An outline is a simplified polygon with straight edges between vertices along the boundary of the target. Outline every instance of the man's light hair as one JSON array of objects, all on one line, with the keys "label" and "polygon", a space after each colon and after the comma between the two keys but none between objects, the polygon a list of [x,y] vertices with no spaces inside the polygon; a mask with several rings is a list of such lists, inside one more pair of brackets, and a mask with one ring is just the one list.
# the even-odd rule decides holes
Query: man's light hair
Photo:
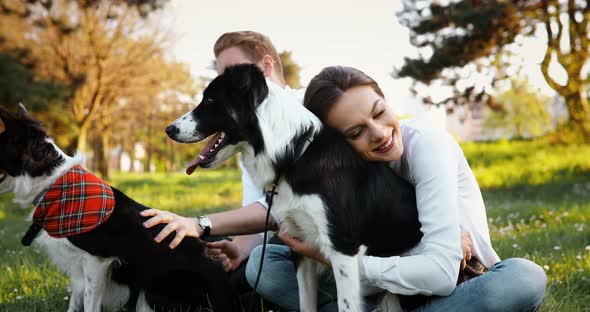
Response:
[{"label": "man's light hair", "polygon": [[225,33],[217,39],[214,45],[214,51],[215,57],[218,57],[221,52],[232,47],[238,47],[253,63],[257,63],[267,54],[272,58],[275,64],[274,70],[280,80],[284,83],[284,76],[282,63],[278,53],[268,37],[260,33],[252,31],[237,31]]}]

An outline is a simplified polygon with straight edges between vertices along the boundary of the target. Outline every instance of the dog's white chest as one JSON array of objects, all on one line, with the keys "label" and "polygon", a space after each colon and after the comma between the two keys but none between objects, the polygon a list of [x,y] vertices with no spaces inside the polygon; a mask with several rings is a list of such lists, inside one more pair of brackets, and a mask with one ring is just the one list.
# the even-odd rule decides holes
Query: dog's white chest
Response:
[{"label": "dog's white chest", "polygon": [[329,230],[324,203],[318,195],[305,195],[301,196],[294,194],[290,186],[286,182],[282,182],[279,188],[278,193],[275,197],[271,213],[277,222],[292,236],[300,238],[309,243],[321,249],[332,247],[328,236]]}]

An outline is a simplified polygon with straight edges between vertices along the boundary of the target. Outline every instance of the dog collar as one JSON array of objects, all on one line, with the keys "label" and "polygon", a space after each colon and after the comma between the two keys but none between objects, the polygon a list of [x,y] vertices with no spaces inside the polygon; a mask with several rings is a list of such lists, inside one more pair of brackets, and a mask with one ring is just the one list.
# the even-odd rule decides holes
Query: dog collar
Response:
[{"label": "dog collar", "polygon": [[33,215],[33,223],[21,241],[23,245],[29,246],[41,229],[45,229],[50,236],[58,238],[71,236],[87,232],[97,227],[108,219],[114,209],[115,203],[114,195],[109,185],[80,166],[74,166],[55,182],[43,195],[38,202]]}]

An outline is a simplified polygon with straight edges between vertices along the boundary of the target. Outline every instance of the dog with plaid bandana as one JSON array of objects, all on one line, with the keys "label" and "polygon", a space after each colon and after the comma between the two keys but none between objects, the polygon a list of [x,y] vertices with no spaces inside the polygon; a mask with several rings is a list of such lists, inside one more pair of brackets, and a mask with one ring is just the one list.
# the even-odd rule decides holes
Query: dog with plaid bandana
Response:
[{"label": "dog with plaid bandana", "polygon": [[198,239],[187,238],[174,250],[153,241],[164,225],[147,229],[142,225],[145,220],[138,212],[149,208],[136,202],[83,168],[83,156],[70,157],[55,145],[38,122],[33,119],[23,106],[19,105],[17,114],[13,115],[0,106],[0,182],[0,193],[14,192],[14,202],[26,207],[32,205],[36,207],[32,215],[32,224],[22,240],[23,245],[35,244],[45,251],[53,263],[68,275],[72,291],[68,311],[100,311],[103,306],[111,310],[142,311],[198,311],[212,309],[216,311],[237,311],[237,303],[229,298],[235,298],[228,279],[220,263],[214,261],[206,255],[206,245]]}]

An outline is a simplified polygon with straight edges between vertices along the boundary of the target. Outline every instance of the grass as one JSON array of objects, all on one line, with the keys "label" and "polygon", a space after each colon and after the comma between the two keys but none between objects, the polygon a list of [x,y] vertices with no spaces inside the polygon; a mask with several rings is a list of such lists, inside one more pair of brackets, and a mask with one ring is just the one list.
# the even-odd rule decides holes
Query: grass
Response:
[{"label": "grass", "polygon": [[[534,261],[545,268],[549,280],[548,291],[542,311],[590,311],[590,204],[590,145],[551,146],[541,141],[500,141],[491,143],[464,144],[463,148],[481,186],[488,211],[488,218],[494,247],[502,258],[523,257]],[[52,266],[38,250],[21,246],[19,242],[29,223],[24,221],[31,208],[22,209],[11,203],[10,196],[0,196],[0,298],[0,311],[65,311],[67,307],[68,291],[66,278]],[[219,211],[238,206],[241,200],[240,172],[228,170],[205,171],[200,171],[189,177],[179,173],[137,174],[114,174],[111,183],[138,201],[149,206],[173,211],[185,215],[198,215],[205,212]]]}]

